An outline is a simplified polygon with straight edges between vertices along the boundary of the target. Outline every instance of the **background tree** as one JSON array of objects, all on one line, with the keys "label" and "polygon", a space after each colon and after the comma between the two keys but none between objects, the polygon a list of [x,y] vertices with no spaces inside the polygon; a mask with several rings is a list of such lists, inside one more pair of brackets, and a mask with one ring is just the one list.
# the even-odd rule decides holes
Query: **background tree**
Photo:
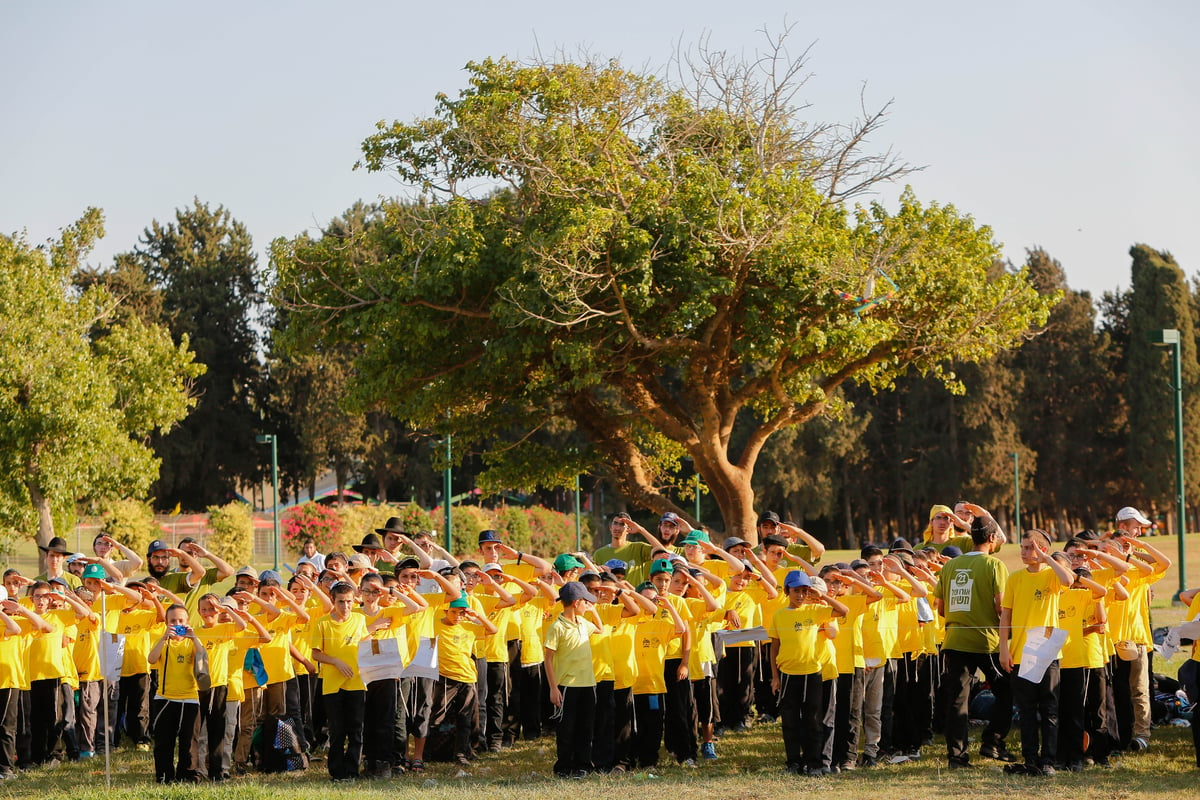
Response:
[{"label": "background tree", "polygon": [[[609,465],[619,489],[640,507],[683,512],[659,489],[662,464],[687,454],[702,475],[730,531],[754,536],[752,477],[762,448],[773,434],[839,409],[838,390],[850,380],[883,391],[910,370],[939,375],[947,362],[986,359],[1043,322],[1053,299],[1039,297],[1021,273],[991,274],[997,251],[990,232],[950,206],[923,204],[907,191],[893,213],[878,203],[851,209],[848,203],[877,184],[908,172],[890,153],[875,156],[861,149],[883,123],[883,110],[846,125],[806,120],[796,99],[804,64],[787,60],[779,41],[768,55],[745,63],[703,50],[687,86],[624,70],[614,62],[518,64],[502,58],[469,65],[470,84],[455,100],[441,95],[433,118],[385,125],[363,144],[367,168],[392,171],[425,193],[420,203],[390,205],[383,230],[386,257],[364,263],[313,251],[311,241],[279,242],[274,251],[282,301],[295,308],[313,342],[359,342],[358,389],[413,424],[477,442],[514,428],[531,434],[554,419],[568,422],[592,445],[588,452],[539,451],[535,460],[522,444],[486,455],[493,467],[520,460],[527,484],[555,485],[598,460]],[[731,448],[734,427],[754,419],[741,447]]]},{"label": "background tree", "polygon": [[1137,499],[1160,509],[1171,508],[1174,491],[1174,472],[1170,465],[1174,446],[1174,403],[1170,350],[1149,344],[1147,334],[1152,331],[1175,327],[1180,333],[1184,396],[1185,463],[1193,465],[1186,475],[1186,492],[1194,498],[1200,486],[1200,468],[1195,465],[1200,439],[1200,400],[1195,391],[1200,372],[1197,361],[1195,332],[1191,315],[1191,293],[1181,269],[1170,254],[1139,243],[1130,249],[1132,259],[1128,322],[1129,337],[1126,362],[1127,386],[1126,393],[1131,421],[1127,454],[1134,479],[1143,492]]},{"label": "background tree", "polygon": [[195,199],[192,207],[176,210],[174,221],[164,225],[154,220],[132,252],[118,257],[115,271],[136,286],[138,270],[160,294],[163,319],[177,343],[187,338],[199,362],[208,370],[196,384],[197,407],[182,424],[154,438],[154,449],[164,462],[154,490],[159,507],[170,508],[178,503],[193,510],[229,501],[239,483],[254,481],[261,475],[261,449],[254,445],[254,435],[261,430],[262,369],[258,354],[259,340],[255,325],[262,279],[249,232],[223,206],[212,207]]},{"label": "background tree", "polygon": [[77,268],[103,231],[101,211],[93,208],[46,247],[33,248],[21,236],[0,236],[0,524],[36,534],[40,545],[53,538],[55,509],[73,514],[78,500],[143,495],[157,474],[159,462],[148,444],[148,437],[183,420],[194,401],[187,389],[204,368],[194,362],[186,335],[175,343],[166,329],[122,314],[118,301],[100,285],[77,291],[71,284]]}]

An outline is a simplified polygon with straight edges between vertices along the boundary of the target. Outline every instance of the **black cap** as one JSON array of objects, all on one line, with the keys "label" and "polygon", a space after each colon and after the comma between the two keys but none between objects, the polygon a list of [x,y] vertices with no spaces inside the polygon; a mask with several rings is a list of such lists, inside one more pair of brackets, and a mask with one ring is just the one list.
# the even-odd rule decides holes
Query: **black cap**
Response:
[{"label": "black cap", "polygon": [[780,517],[776,512],[770,511],[765,511],[758,517],[757,525],[761,525],[767,522],[775,523],[777,526],[780,521]]}]

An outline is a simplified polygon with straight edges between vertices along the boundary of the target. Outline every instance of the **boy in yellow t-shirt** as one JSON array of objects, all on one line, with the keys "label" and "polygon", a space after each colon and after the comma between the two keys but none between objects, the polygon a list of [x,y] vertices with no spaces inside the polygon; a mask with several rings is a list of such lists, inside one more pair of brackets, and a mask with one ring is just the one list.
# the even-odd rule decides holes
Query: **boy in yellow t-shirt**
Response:
[{"label": "boy in yellow t-shirt", "polygon": [[[1074,583],[1075,575],[1070,569],[1050,556],[1051,538],[1043,531],[1032,529],[1023,534],[1020,545],[1021,559],[1027,568],[1011,574],[1004,589],[1000,619],[1000,665],[1009,673],[1020,666],[1026,641],[1031,632],[1050,634],[1058,625],[1059,594]],[[1005,773],[1027,775],[1054,775],[1057,755],[1058,721],[1058,700],[1060,677],[1059,660],[1055,658],[1039,681],[1034,682],[1018,674],[1013,680],[1014,703],[1019,711],[1023,762],[1006,765]],[[1039,753],[1039,732],[1042,744]]]},{"label": "boy in yellow t-shirt", "polygon": [[[650,581],[637,586],[638,593],[655,604],[657,610],[652,614],[631,618],[636,625],[633,633],[636,671],[632,688],[637,725],[630,757],[631,766],[656,767],[663,736],[665,683],[664,672],[667,654],[673,642],[687,637],[687,625],[673,603]],[[651,565],[652,574],[656,577],[664,573],[661,559]]]},{"label": "boy in yellow t-shirt", "polygon": [[[1059,728],[1057,760],[1073,772],[1082,770],[1085,754],[1101,764],[1107,757],[1106,737],[1100,730],[1105,692],[1099,691],[1103,668],[1107,660],[1104,644],[1106,618],[1103,598],[1107,592],[1105,587],[1093,579],[1093,574],[1085,567],[1074,568],[1075,582],[1071,588],[1059,596],[1059,624],[1068,634],[1060,659]],[[1054,553],[1056,559],[1065,558],[1064,565],[1070,565],[1070,558],[1063,553]],[[1091,741],[1086,753],[1084,748],[1085,734]]]},{"label": "boy in yellow t-shirt", "polygon": [[319,619],[311,634],[312,658],[320,667],[322,694],[329,734],[329,746],[327,764],[331,780],[335,782],[349,782],[357,777],[363,742],[363,724],[365,708],[365,687],[358,669],[358,644],[369,635],[364,615],[354,613],[356,588],[351,582],[339,581],[332,586],[330,597],[333,607],[329,615]]},{"label": "boy in yellow t-shirt", "polygon": [[561,711],[556,732],[556,760],[553,773],[559,777],[583,778],[592,770],[593,727],[596,704],[596,677],[593,663],[590,639],[597,627],[585,617],[594,607],[597,598],[580,582],[572,581],[563,585],[558,595],[564,609],[548,630],[544,643],[544,658],[551,704]]},{"label": "boy in yellow t-shirt", "polygon": [[478,715],[476,687],[478,673],[473,651],[476,641],[487,635],[493,635],[499,630],[491,620],[473,610],[466,594],[462,594],[445,605],[443,615],[435,620],[434,631],[437,641],[440,678],[441,701],[438,705],[439,713],[431,722],[433,728],[451,721],[454,726],[454,743],[455,759],[460,766],[470,766],[472,753],[470,743],[472,721]]},{"label": "boy in yellow t-shirt", "polygon": [[837,633],[833,617],[844,617],[848,609],[839,600],[815,589],[809,576],[802,571],[794,570],[785,575],[784,586],[789,606],[774,613],[768,630],[771,646],[772,687],[776,694],[782,724],[787,770],[792,773],[826,774],[822,767],[824,698],[822,666],[828,635]]},{"label": "boy in yellow t-shirt", "polygon": [[158,674],[156,699],[163,701],[155,719],[154,732],[154,757],[156,781],[162,784],[198,781],[195,758],[199,713],[199,691],[195,673],[198,660],[204,671],[208,671],[206,649],[190,625],[187,609],[182,605],[173,605],[166,611],[164,631],[147,656],[149,664],[155,665]]}]

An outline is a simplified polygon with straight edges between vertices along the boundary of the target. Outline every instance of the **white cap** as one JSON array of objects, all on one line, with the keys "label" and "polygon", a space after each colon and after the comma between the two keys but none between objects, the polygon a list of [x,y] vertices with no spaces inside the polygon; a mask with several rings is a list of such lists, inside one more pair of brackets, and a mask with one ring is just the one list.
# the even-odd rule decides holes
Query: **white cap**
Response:
[{"label": "white cap", "polygon": [[503,567],[498,563],[492,562],[484,564],[483,571],[486,572],[499,571],[503,572]]},{"label": "white cap", "polygon": [[825,581],[819,577],[810,577],[811,584],[812,588],[816,589],[821,592],[826,593],[828,592],[828,587]]},{"label": "white cap", "polygon": [[1146,526],[1152,525],[1151,521],[1137,509],[1133,507],[1124,507],[1118,511],[1115,517],[1117,522],[1129,520],[1134,520],[1140,524]]}]

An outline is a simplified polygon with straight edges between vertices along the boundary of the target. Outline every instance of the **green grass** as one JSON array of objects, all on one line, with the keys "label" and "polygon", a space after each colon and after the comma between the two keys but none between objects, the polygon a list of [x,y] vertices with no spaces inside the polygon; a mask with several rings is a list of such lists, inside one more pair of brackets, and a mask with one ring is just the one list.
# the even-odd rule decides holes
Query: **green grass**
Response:
[{"label": "green grass", "polygon": [[[867,798],[921,798],[930,796],[1084,798],[1195,798],[1198,777],[1188,728],[1156,728],[1151,751],[1123,758],[1114,768],[1040,779],[1005,776],[996,762],[982,762],[971,770],[948,772],[940,746],[926,748],[922,761],[815,779],[783,775],[780,730],[776,724],[729,736],[717,744],[720,759],[691,770],[665,764],[652,773],[637,772],[621,776],[594,776],[575,783],[549,778],[555,745],[551,738],[525,743],[504,753],[484,756],[469,770],[433,763],[424,775],[403,775],[388,781],[361,781],[351,785],[328,783],[324,762],[315,762],[306,774],[241,777],[221,786],[155,786],[152,781],[151,755],[123,750],[114,757],[112,791],[106,792],[102,759],[29,773],[0,785],[0,797],[145,798],[203,797],[230,800],[377,797],[447,797],[471,800],[561,800],[566,795],[707,799],[770,800],[818,791],[823,800],[863,800]],[[1017,747],[1015,732],[1009,745]]]}]

